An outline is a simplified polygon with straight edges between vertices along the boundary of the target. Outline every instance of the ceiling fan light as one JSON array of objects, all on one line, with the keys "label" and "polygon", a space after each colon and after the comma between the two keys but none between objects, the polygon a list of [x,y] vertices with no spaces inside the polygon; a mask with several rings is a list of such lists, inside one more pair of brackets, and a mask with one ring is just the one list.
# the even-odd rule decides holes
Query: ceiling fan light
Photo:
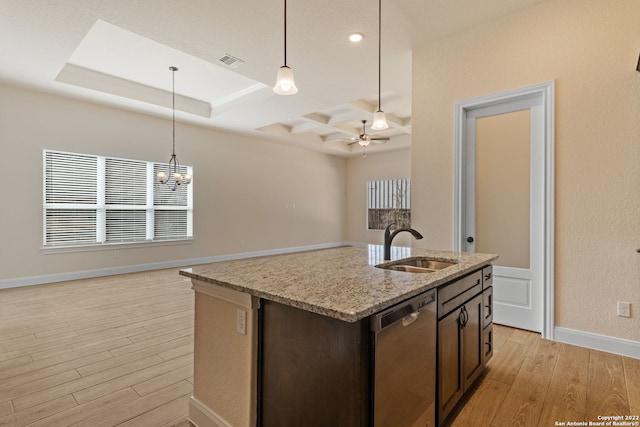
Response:
[{"label": "ceiling fan light", "polygon": [[371,138],[369,134],[363,133],[359,138],[358,142],[361,146],[365,147],[369,145],[371,141]]},{"label": "ceiling fan light", "polygon": [[372,127],[371,125],[371,129],[376,130],[383,130],[388,128],[389,126],[387,122],[386,117],[384,112],[380,110],[379,110],[374,113]]},{"label": "ceiling fan light", "polygon": [[298,92],[298,88],[296,87],[294,79],[293,72],[291,68],[285,65],[279,68],[277,75],[277,80],[275,85],[273,89],[276,94],[283,95],[292,95]]}]

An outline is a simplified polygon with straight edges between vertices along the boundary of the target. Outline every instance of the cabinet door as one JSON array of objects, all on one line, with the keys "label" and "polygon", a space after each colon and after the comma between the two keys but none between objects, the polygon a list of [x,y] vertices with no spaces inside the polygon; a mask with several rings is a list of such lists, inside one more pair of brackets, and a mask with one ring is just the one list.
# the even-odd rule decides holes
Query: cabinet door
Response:
[{"label": "cabinet door", "polygon": [[336,426],[359,427],[370,425],[369,386],[369,324],[365,320],[355,323],[345,322],[270,301],[262,301],[260,337],[260,396],[261,426],[266,427],[297,426],[314,427]]},{"label": "cabinet door", "polygon": [[463,345],[462,343],[463,354],[462,358],[463,388],[466,392],[467,389],[481,373],[483,368],[483,298],[481,293],[466,303],[463,307],[465,319],[462,331]]},{"label": "cabinet door", "polygon": [[483,337],[484,348],[483,351],[483,365],[486,365],[491,358],[493,354],[493,327],[492,329],[493,324],[490,324],[484,328]]},{"label": "cabinet door", "polygon": [[439,422],[442,423],[454,407],[463,393],[463,379],[461,371],[462,355],[462,330],[461,326],[462,312],[462,308],[455,310],[445,317],[439,320],[438,325],[438,403],[439,401],[438,414]]},{"label": "cabinet door", "polygon": [[493,310],[493,288],[488,286],[483,292],[483,323],[484,327],[488,326],[492,322]]}]

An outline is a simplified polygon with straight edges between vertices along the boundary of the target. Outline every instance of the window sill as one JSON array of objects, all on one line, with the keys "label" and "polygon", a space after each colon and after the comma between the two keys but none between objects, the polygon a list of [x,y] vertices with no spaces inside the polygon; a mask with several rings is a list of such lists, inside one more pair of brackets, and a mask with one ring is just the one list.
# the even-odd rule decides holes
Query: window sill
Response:
[{"label": "window sill", "polygon": [[161,241],[127,243],[110,243],[91,245],[65,246],[53,247],[42,247],[40,251],[44,254],[74,253],[96,251],[116,251],[122,249],[131,249],[161,246],[190,245],[194,243],[195,239],[191,238],[187,239],[181,239]]}]

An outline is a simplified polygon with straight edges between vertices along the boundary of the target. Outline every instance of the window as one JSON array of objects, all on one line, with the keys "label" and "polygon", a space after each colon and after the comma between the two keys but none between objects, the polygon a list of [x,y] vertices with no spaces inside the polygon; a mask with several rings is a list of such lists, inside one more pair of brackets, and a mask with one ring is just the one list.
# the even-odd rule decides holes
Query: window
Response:
[{"label": "window", "polygon": [[393,179],[389,180],[368,181],[367,186],[368,197],[367,222],[368,229],[373,230],[382,230],[392,223],[396,224],[394,228],[401,227],[410,227],[411,221],[411,184],[410,179]]},{"label": "window", "polygon": [[[192,185],[180,185],[174,192],[170,185],[160,184],[155,178],[157,172],[168,168],[167,164],[83,154],[43,150],[44,223],[43,237],[44,247],[55,247],[147,242],[188,239],[192,237],[193,195]],[[192,174],[192,167],[180,165],[180,172]]]}]

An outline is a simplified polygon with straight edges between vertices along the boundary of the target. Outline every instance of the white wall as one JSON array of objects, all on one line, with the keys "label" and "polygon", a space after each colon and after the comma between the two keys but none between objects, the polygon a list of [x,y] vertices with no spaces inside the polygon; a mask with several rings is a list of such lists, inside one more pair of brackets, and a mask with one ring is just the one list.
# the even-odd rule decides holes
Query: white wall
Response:
[{"label": "white wall", "polygon": [[190,244],[174,244],[132,248],[118,247],[119,257],[113,258],[113,249],[51,253],[42,250],[42,149],[46,148],[146,160],[167,162],[171,152],[171,121],[52,95],[0,84],[0,151],[5,178],[0,216],[0,283],[20,278],[151,264],[228,254],[340,242],[345,240],[346,199],[344,187],[347,176],[345,159],[303,150],[285,145],[181,123],[176,123],[176,153],[181,163],[194,165],[194,242]]},{"label": "white wall", "polygon": [[[455,101],[552,80],[556,82],[556,122],[555,303],[556,325],[568,329],[640,342],[640,255],[634,251],[640,246],[640,74],[635,70],[640,50],[640,3],[636,0],[555,0],[540,4],[466,32],[414,50],[413,63],[413,106],[412,177],[414,186],[422,188],[424,197],[413,199],[414,226],[425,231],[425,239],[417,244],[426,247],[453,248],[453,106]],[[631,302],[635,308],[631,320],[615,316],[617,300]]]}]

